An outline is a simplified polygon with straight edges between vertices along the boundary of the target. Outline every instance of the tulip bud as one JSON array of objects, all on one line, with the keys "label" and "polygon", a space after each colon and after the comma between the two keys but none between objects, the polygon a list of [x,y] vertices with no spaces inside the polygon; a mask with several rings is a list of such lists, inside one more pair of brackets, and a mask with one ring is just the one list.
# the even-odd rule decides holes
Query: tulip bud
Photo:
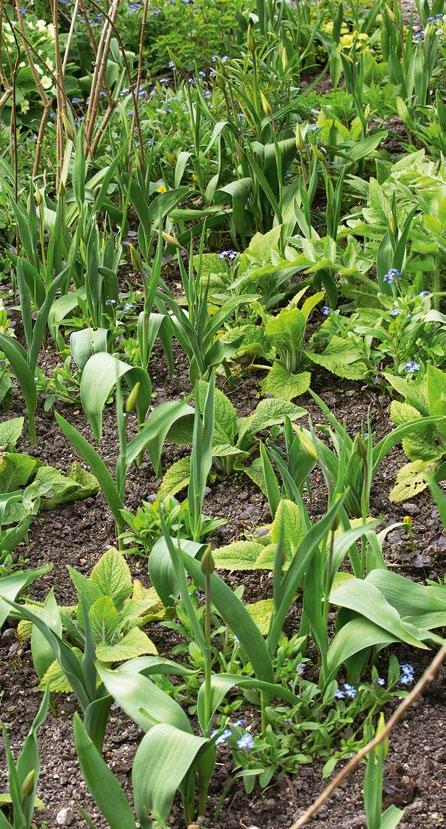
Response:
[{"label": "tulip bud", "polygon": [[132,411],[135,408],[140,388],[140,382],[138,381],[132,388],[127,399],[125,407],[125,411],[128,413]]},{"label": "tulip bud", "polygon": [[286,71],[288,67],[288,55],[286,49],[286,48],[282,43],[279,47],[279,54],[283,71]]},{"label": "tulip bud", "polygon": [[208,545],[205,551],[201,561],[201,567],[202,573],[206,576],[211,576],[215,569],[215,563],[214,559],[210,545]]},{"label": "tulip bud", "polygon": [[75,137],[74,130],[72,125],[67,117],[65,112],[62,109],[61,113],[61,117],[64,127],[67,136],[69,140],[73,141]]},{"label": "tulip bud", "polygon": [[267,98],[262,91],[260,91],[260,95],[262,106],[264,113],[268,116],[272,115],[272,109],[270,104]]},{"label": "tulip bud", "polygon": [[252,32],[252,28],[251,23],[248,27],[247,36],[247,47],[250,52],[254,53],[256,47],[254,37]]},{"label": "tulip bud", "polygon": [[300,442],[301,447],[304,452],[310,459],[314,460],[318,460],[319,456],[318,450],[310,437],[301,428],[295,428]]},{"label": "tulip bud", "polygon": [[37,205],[40,205],[42,201],[42,195],[39,189],[37,187],[34,192],[35,201]]},{"label": "tulip bud", "polygon": [[23,782],[21,789],[21,793],[23,798],[29,796],[33,791],[35,779],[35,770],[32,768],[26,776]]},{"label": "tulip bud", "polygon": [[168,243],[180,248],[182,247],[182,246],[178,240],[173,236],[164,231],[162,231],[162,236],[164,240]]},{"label": "tulip bud", "polygon": [[130,257],[131,262],[133,267],[138,273],[142,273],[143,269],[143,263],[141,258],[132,243],[129,247]]},{"label": "tulip bud", "polygon": [[297,124],[295,128],[295,141],[297,150],[301,151],[305,147],[305,143],[303,137],[299,124]]}]

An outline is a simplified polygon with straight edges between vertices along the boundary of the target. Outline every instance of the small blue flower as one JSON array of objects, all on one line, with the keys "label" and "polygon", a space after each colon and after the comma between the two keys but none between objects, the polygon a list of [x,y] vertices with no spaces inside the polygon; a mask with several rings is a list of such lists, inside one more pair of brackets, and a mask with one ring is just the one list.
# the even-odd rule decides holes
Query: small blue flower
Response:
[{"label": "small blue flower", "polygon": [[245,719],[238,719],[240,720],[236,720],[233,724],[235,728],[236,727],[238,728],[246,726],[247,722]]},{"label": "small blue flower", "polygon": [[354,699],[355,698],[357,693],[357,689],[347,683],[344,684],[344,689],[346,697],[350,699]]},{"label": "small blue flower", "polygon": [[229,249],[221,252],[218,256],[219,260],[227,259],[231,261],[236,257],[237,253],[234,249]]},{"label": "small blue flower", "polygon": [[414,41],[415,43],[419,43],[423,41],[425,33],[424,30],[420,30],[420,31],[414,34]]},{"label": "small blue flower", "polygon": [[127,88],[122,88],[119,94],[121,98],[128,94],[130,90]]},{"label": "small blue flower", "polygon": [[321,310],[321,313],[325,316],[329,316],[332,312],[332,310],[330,306],[326,305],[324,305]]},{"label": "small blue flower", "polygon": [[301,662],[296,665],[296,673],[300,675],[304,672],[306,665],[306,663],[302,662]]},{"label": "small blue flower", "polygon": [[375,683],[380,686],[384,686],[385,684],[385,679],[381,677],[377,677],[375,680]]},{"label": "small blue flower", "polygon": [[420,364],[414,360],[413,360],[406,362],[405,368],[406,370],[409,374],[414,373],[420,370]]},{"label": "small blue flower", "polygon": [[165,77],[164,77],[160,79],[159,82],[162,85],[168,85],[169,83],[169,79]]},{"label": "small blue flower", "polygon": [[170,60],[168,64],[168,68],[171,69],[175,70],[175,64],[173,60]]},{"label": "small blue flower", "polygon": [[134,307],[133,303],[125,303],[123,307],[123,312],[126,313],[133,309]]},{"label": "small blue flower", "polygon": [[79,97],[75,96],[73,98],[72,96],[71,102],[75,105],[81,104],[83,101],[83,99]]},{"label": "small blue flower", "polygon": [[334,697],[337,699],[344,699],[345,697],[345,693],[339,687],[334,693]]},{"label": "small blue flower", "polygon": [[117,304],[117,301],[114,299],[109,298],[109,299],[106,300],[105,303],[106,306],[113,306]]},{"label": "small blue flower", "polygon": [[207,89],[209,90],[204,90],[203,95],[203,97],[207,99],[211,97],[212,93],[211,90]]},{"label": "small blue flower", "polygon": [[397,269],[395,268],[391,268],[384,276],[384,281],[388,284],[394,284],[394,281],[395,283],[397,277],[401,276],[401,272]]},{"label": "small blue flower", "polygon": [[[220,745],[226,743],[230,738],[232,734],[231,730],[227,727],[217,738],[215,741],[215,745]],[[214,731],[211,736],[213,736],[218,732]]]},{"label": "small blue flower", "polygon": [[229,59],[229,56],[225,55],[221,57],[221,63],[225,64]]},{"label": "small blue flower", "polygon": [[397,309],[393,309],[390,313],[390,316],[394,318],[398,317],[402,312],[402,309],[396,308]]},{"label": "small blue flower", "polygon": [[254,746],[254,739],[250,733],[246,732],[237,742],[237,748],[247,751],[251,750]]},{"label": "small blue flower", "polygon": [[430,296],[430,292],[426,290],[422,290],[424,291],[419,292],[418,296],[424,298],[428,297]]},{"label": "small blue flower", "polygon": [[413,666],[407,663],[401,665],[401,674],[400,678],[399,683],[403,685],[409,685],[414,681],[415,673]]}]

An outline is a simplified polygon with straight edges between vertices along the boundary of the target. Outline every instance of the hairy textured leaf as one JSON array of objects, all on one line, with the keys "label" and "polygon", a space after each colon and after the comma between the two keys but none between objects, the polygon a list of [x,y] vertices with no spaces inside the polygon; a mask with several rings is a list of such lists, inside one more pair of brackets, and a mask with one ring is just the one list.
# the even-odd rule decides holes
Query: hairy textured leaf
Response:
[{"label": "hairy textured leaf", "polygon": [[306,371],[298,373],[294,373],[288,372],[280,362],[274,362],[267,375],[261,382],[261,390],[264,395],[269,394],[273,395],[274,397],[290,401],[306,392],[310,386],[311,378],[310,372]]},{"label": "hairy textured leaf", "polygon": [[113,600],[114,604],[119,608],[122,603],[132,592],[132,581],[129,568],[123,556],[114,548],[110,548],[101,557],[91,572],[90,580],[95,587],[99,588],[100,592],[105,596],[110,596]]},{"label": "hairy textured leaf", "polygon": [[96,646],[96,656],[101,662],[108,663],[119,662],[135,658],[147,654],[157,655],[157,651],[156,647],[150,639],[141,629],[134,627],[121,639],[113,644],[109,645],[101,642]]}]

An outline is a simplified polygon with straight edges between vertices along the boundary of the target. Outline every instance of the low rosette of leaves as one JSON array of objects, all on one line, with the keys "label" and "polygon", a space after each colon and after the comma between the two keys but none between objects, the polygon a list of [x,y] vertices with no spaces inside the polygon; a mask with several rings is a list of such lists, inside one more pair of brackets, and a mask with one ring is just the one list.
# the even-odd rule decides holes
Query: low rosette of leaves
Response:
[{"label": "low rosette of leaves", "polygon": [[[409,462],[398,471],[395,485],[390,494],[390,500],[394,502],[409,500],[427,488],[430,476],[434,474],[440,479],[444,477],[443,462],[446,452],[446,419],[418,429],[404,437],[402,445]],[[423,379],[403,379],[390,374],[384,374],[387,380],[399,394],[404,397],[404,401],[392,401],[390,412],[392,422],[398,426],[428,416],[442,416],[446,418],[446,373],[430,364]]]},{"label": "low rosette of leaves", "polygon": [[[153,588],[147,589],[137,580],[133,581],[126,560],[117,550],[111,548],[99,559],[88,578],[71,566],[68,570],[78,596],[78,602],[76,606],[58,607],[52,590],[42,605],[30,604],[24,606],[42,619],[59,635],[69,642],[79,660],[85,648],[85,636],[87,625],[95,644],[95,658],[104,663],[118,663],[147,654],[157,654],[156,647],[141,627],[149,620],[164,617],[163,607]],[[59,692],[72,690],[67,677],[52,652],[41,632],[25,618],[19,623],[18,632],[22,638],[30,635],[35,668],[40,680],[40,687]]]},{"label": "low rosette of leaves", "polygon": [[[250,473],[249,460],[258,452],[259,440],[258,436],[261,431],[270,427],[282,425],[287,417],[293,421],[301,417],[306,413],[304,409],[286,400],[270,398],[261,400],[249,416],[239,418],[235,408],[229,398],[220,390],[215,388],[215,422],[212,455],[212,467],[219,476],[229,476],[234,470]],[[185,457],[173,464],[164,475],[158,494],[158,498],[164,498],[169,494],[175,494],[188,485],[190,470],[190,458]],[[199,381],[198,386],[198,397],[200,408],[203,407],[208,385],[206,381]]]}]

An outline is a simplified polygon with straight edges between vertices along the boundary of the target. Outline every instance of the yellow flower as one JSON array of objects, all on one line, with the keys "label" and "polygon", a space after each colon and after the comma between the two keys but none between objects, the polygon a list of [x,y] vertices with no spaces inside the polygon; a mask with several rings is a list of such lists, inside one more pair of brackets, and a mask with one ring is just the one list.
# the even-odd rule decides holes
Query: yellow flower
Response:
[{"label": "yellow flower", "polygon": [[167,187],[163,184],[161,184],[157,189],[156,187],[156,192],[160,193],[164,193],[167,192]]},{"label": "yellow flower", "polygon": [[407,515],[406,514],[403,518],[403,524],[408,527],[412,527],[413,523],[411,516]]},{"label": "yellow flower", "polygon": [[41,82],[43,89],[48,90],[52,87],[52,79],[47,75],[42,75],[41,80]]},{"label": "yellow flower", "polygon": [[29,101],[26,99],[25,99],[21,102],[20,107],[21,113],[25,114],[29,111],[30,107]]},{"label": "yellow flower", "polygon": [[353,44],[353,35],[351,34],[345,34],[340,38],[340,42],[341,48],[346,48],[344,49],[350,48]]}]

